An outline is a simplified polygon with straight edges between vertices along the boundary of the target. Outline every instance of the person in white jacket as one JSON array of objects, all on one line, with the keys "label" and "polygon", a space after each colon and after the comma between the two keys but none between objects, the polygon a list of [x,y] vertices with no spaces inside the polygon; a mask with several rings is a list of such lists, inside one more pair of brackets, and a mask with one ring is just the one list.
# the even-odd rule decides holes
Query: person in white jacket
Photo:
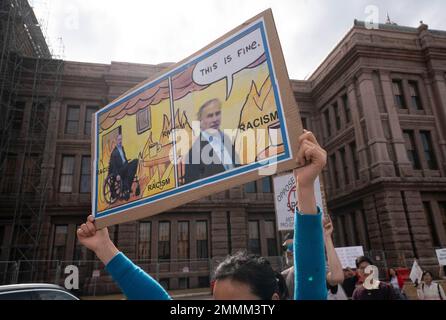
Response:
[{"label": "person in white jacket", "polygon": [[419,300],[446,300],[446,296],[442,287],[439,283],[433,282],[433,278],[432,273],[428,271],[424,271],[422,275],[422,282],[418,285],[417,292]]}]

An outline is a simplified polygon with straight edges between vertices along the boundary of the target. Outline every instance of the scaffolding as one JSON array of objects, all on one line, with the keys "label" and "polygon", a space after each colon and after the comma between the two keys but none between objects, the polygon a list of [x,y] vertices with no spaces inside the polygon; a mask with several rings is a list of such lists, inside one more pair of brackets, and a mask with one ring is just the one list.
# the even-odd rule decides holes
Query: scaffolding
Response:
[{"label": "scaffolding", "polygon": [[59,90],[63,66],[63,60],[54,59],[49,49],[39,23],[27,0],[2,0],[0,6],[0,118],[0,191],[2,206],[2,212],[10,217],[12,228],[6,250],[9,260],[18,261],[24,266],[18,280],[22,282],[35,280],[33,261],[38,259],[43,220],[45,215],[49,187],[51,183],[45,170],[45,148],[47,144],[48,123],[51,116],[51,105],[59,100]]}]

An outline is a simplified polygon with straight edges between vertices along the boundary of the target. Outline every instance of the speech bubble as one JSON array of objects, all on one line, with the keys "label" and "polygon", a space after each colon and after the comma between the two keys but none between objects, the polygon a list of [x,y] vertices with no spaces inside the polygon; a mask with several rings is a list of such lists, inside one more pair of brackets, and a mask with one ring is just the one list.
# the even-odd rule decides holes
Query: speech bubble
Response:
[{"label": "speech bubble", "polygon": [[226,100],[228,99],[231,93],[233,84],[233,75],[247,67],[261,57],[264,53],[264,46],[259,28],[250,33],[210,56],[197,63],[193,71],[192,76],[194,82],[200,85],[209,85],[222,79],[226,78]]}]

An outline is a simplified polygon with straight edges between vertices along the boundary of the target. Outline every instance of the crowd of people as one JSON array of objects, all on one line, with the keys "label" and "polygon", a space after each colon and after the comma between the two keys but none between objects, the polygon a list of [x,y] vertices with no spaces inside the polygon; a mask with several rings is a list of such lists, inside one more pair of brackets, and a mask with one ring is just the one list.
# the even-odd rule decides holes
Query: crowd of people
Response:
[{"label": "crowd of people", "polygon": [[[314,182],[326,165],[327,153],[321,148],[313,134],[305,130],[298,140],[299,148],[297,159],[299,168],[294,171],[296,180],[298,205],[295,211],[295,219],[294,232],[287,234],[283,246],[287,268],[281,273],[273,269],[269,261],[263,257],[249,255],[245,252],[239,252],[226,258],[215,270],[213,285],[213,297],[218,300],[278,300],[283,299],[310,300],[386,300],[407,299],[404,289],[404,279],[395,268],[388,268],[388,281],[381,281],[372,276],[374,263],[369,257],[361,256],[356,259],[356,269],[343,268],[335,249],[332,238],[333,225],[329,215],[324,215],[316,204],[314,188]],[[153,278],[136,265],[117,249],[110,239],[107,229],[96,229],[93,216],[89,216],[86,222],[79,227],[77,234],[80,242],[96,254],[128,299],[149,299],[162,300],[171,298],[165,289]],[[433,280],[432,272],[424,271],[421,282],[416,285],[418,298],[425,300],[442,300],[446,299],[442,286]],[[373,279],[369,284],[367,279]]]}]

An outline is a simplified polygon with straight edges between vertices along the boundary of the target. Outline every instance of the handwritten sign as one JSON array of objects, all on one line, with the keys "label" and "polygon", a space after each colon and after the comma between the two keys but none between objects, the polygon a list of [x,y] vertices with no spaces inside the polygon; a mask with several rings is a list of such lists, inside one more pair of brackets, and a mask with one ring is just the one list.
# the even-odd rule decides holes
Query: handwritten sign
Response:
[{"label": "handwritten sign", "polygon": [[[294,229],[294,213],[297,205],[296,190],[296,183],[294,173],[289,173],[282,175],[273,177],[274,194],[275,200],[276,218],[278,231],[288,231]],[[323,206],[320,182],[318,177],[315,181],[314,187],[316,196],[316,204],[323,210],[324,206]]]},{"label": "handwritten sign", "polygon": [[356,264],[355,262],[357,257],[365,255],[364,254],[363,247],[361,246],[353,246],[349,247],[343,247],[335,248],[336,251],[342,265],[342,268],[356,268]]},{"label": "handwritten sign", "polygon": [[444,249],[437,249],[436,252],[437,257],[440,265],[442,266],[446,266],[446,248],[442,248]]}]

